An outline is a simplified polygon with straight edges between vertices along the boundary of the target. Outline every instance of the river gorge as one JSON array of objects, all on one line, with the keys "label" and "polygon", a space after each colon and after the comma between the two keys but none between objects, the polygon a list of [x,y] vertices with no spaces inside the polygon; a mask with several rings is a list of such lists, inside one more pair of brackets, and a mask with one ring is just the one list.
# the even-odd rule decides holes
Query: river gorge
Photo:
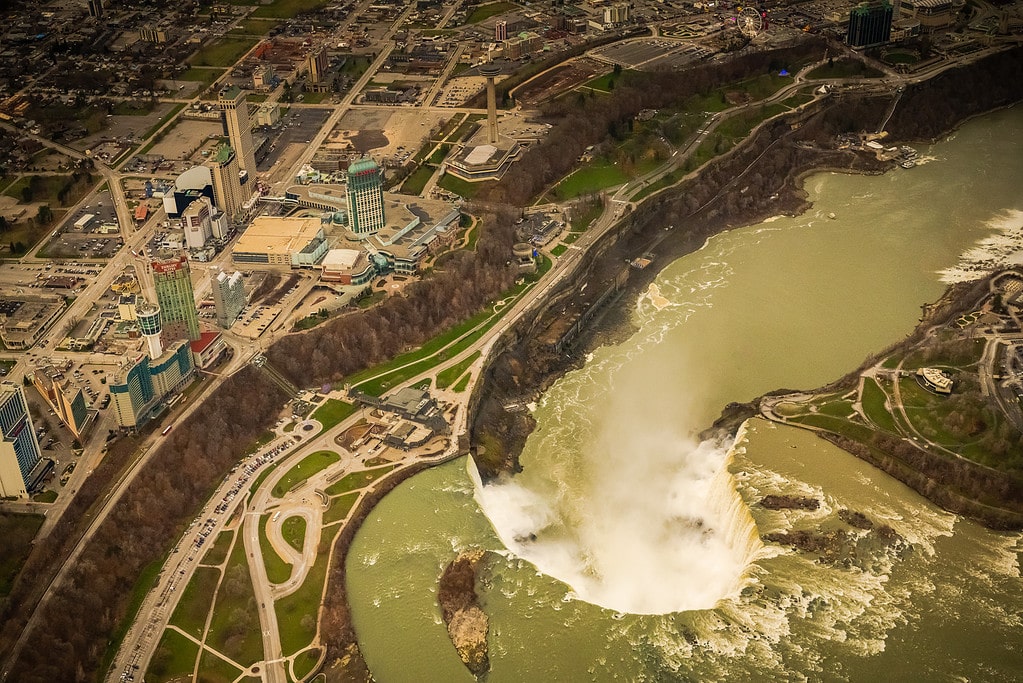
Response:
[{"label": "river gorge", "polygon": [[[378,681],[451,681],[472,679],[450,644],[436,601],[437,580],[446,564],[469,547],[491,550],[482,571],[481,602],[490,619],[490,681],[555,680],[794,679],[1013,680],[1022,668],[1023,584],[1019,575],[1023,536],[990,531],[936,507],[898,482],[812,434],[753,418],[731,442],[701,441],[698,436],[730,401],[745,401],[777,388],[810,388],[832,381],[913,329],[923,304],[938,299],[946,285],[1017,257],[1023,236],[1023,110],[1018,106],[975,119],[935,145],[919,145],[921,164],[874,177],[823,173],[805,179],[813,208],[798,217],[780,217],[712,237],[701,249],[665,266],[651,286],[631,303],[636,332],[620,343],[598,347],[530,406],[537,424],[520,457],[522,473],[483,487],[470,460],[461,459],[417,475],[400,485],[375,508],[356,537],[347,561],[349,597],[362,653]],[[842,533],[842,553],[812,556],[762,538],[802,530]],[[767,495],[800,496],[820,501],[816,509],[768,509],[758,502]],[[863,513],[872,528],[850,526],[849,510]]]}]

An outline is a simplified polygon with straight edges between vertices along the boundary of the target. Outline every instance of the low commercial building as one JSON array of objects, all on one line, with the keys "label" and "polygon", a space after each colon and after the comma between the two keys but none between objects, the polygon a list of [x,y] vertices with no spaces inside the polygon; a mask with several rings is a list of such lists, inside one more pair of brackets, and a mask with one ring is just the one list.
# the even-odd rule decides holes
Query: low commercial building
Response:
[{"label": "low commercial building", "polygon": [[50,365],[36,369],[32,376],[33,384],[50,407],[79,442],[91,422],[96,413],[87,409],[83,388],[70,378],[66,377],[60,369]]},{"label": "low commercial building", "polygon": [[221,333],[216,331],[203,332],[199,340],[190,342],[190,347],[193,363],[197,369],[207,368],[213,364],[226,352],[228,347]]},{"label": "low commercial building", "polygon": [[314,266],[320,263],[329,249],[321,219],[317,217],[309,218],[285,218],[261,216],[255,219],[238,240],[233,250],[232,258],[235,263],[250,265],[271,265],[288,266],[293,268]]},{"label": "low commercial building", "polygon": [[65,305],[64,299],[59,296],[0,296],[0,339],[9,350],[24,350],[31,347],[60,315]]},{"label": "low commercial building", "polygon": [[326,282],[337,282],[343,285],[361,285],[367,283],[377,274],[377,270],[368,253],[364,251],[355,249],[331,249],[322,262],[321,279]]},{"label": "low commercial building", "polygon": [[951,394],[953,385],[953,380],[946,375],[939,369],[927,367],[929,368],[921,368],[917,370],[917,376],[928,389],[940,394]]}]

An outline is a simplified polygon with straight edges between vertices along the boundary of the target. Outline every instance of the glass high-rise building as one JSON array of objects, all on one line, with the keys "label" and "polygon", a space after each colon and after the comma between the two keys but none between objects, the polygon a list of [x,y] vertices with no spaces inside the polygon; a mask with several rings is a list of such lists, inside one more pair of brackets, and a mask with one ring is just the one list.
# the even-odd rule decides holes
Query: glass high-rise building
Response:
[{"label": "glass high-rise building", "polygon": [[168,347],[168,342],[178,339],[198,340],[201,334],[187,256],[182,255],[169,259],[154,260],[152,264],[154,281],[163,329],[164,347]]},{"label": "glass high-rise building", "polygon": [[347,195],[349,215],[349,226],[356,235],[371,235],[379,231],[385,224],[383,190],[380,169],[371,158],[364,158],[352,163],[348,170],[347,181]]},{"label": "glass high-rise building", "polygon": [[889,42],[893,15],[893,6],[886,0],[879,2],[865,2],[852,9],[850,13],[847,35],[847,44],[855,48],[866,48],[885,44]]},{"label": "glass high-rise building", "polygon": [[235,322],[247,303],[246,294],[241,273],[237,271],[230,275],[223,271],[211,273],[212,280],[211,284],[218,325],[224,328],[229,328]]},{"label": "glass high-rise building", "polygon": [[26,496],[34,481],[33,471],[41,459],[41,453],[29,412],[24,392],[21,386],[12,382],[2,382],[0,386],[0,496]]}]

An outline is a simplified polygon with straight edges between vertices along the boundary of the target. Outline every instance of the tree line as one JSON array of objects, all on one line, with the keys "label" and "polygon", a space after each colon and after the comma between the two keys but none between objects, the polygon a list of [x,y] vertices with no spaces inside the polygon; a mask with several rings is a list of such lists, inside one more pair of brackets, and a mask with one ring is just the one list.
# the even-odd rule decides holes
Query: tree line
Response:
[{"label": "tree line", "polygon": [[[147,590],[150,586],[135,586],[144,569],[160,558],[187,527],[189,521],[216,485],[276,416],[287,396],[248,366],[224,382],[203,404],[167,436],[155,457],[146,464],[86,545],[66,579],[52,593],[9,675],[9,680],[27,683],[61,681],[83,682],[96,679],[117,627],[125,622],[133,589]],[[6,610],[2,644],[6,652],[27,618],[26,603],[21,601]],[[79,523],[74,509],[64,516],[68,525]]]}]

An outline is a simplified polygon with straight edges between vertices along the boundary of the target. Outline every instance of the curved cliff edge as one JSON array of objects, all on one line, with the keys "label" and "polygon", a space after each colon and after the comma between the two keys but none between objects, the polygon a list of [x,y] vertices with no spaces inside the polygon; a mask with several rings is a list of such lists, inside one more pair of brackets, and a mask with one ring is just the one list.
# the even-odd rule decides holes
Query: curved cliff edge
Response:
[{"label": "curved cliff edge", "polygon": [[489,621],[487,616],[480,606],[476,591],[477,573],[486,552],[480,548],[462,553],[446,567],[439,580],[438,591],[438,600],[450,639],[464,664],[477,679],[484,678],[490,668],[487,640]]},{"label": "curved cliff edge", "polygon": [[[521,320],[502,340],[487,365],[482,392],[470,421],[470,451],[484,482],[507,478],[522,470],[518,457],[535,424],[528,411],[510,409],[536,400],[556,379],[583,363],[587,352],[629,329],[631,306],[664,266],[701,247],[710,236],[778,214],[795,215],[810,208],[802,184],[806,176],[823,169],[860,174],[882,173],[892,166],[838,149],[826,149],[827,141],[851,126],[869,127],[883,118],[892,100],[875,95],[849,93],[803,114],[799,121],[782,118],[754,133],[744,144],[708,164],[696,178],[650,197],[632,211],[587,254],[573,277],[550,294],[546,307]],[[900,106],[887,124],[891,143],[938,139],[969,119],[1019,101],[1023,95],[1023,81],[1001,82],[994,76],[1023,65],[1023,48],[1015,48],[907,87]],[[944,508],[976,519],[993,528],[1023,528],[1023,513],[990,508],[988,495],[964,496],[948,482],[961,476],[972,481],[996,483],[1014,499],[1017,482],[1005,482],[1006,474],[991,478],[988,468],[958,464],[953,473],[934,456],[905,455],[893,459],[871,447],[873,458],[858,454]],[[730,404],[715,425],[703,434],[733,432],[748,418],[760,414],[762,399],[792,392],[783,389],[746,404]],[[613,285],[618,290],[610,305],[580,332],[575,325],[580,312],[589,312]],[[623,263],[649,252],[657,254],[653,265],[641,271],[628,271],[623,279]],[[749,191],[730,180],[743,173],[755,175],[764,182]],[[924,309],[928,317],[956,298],[957,288],[953,286],[940,303]],[[951,95],[959,89],[969,89],[970,99]],[[699,205],[705,195],[715,196],[716,201]],[[835,386],[859,374],[854,372],[835,382]],[[853,453],[857,449],[852,444],[838,444]],[[931,469],[917,467],[924,461]]]}]

